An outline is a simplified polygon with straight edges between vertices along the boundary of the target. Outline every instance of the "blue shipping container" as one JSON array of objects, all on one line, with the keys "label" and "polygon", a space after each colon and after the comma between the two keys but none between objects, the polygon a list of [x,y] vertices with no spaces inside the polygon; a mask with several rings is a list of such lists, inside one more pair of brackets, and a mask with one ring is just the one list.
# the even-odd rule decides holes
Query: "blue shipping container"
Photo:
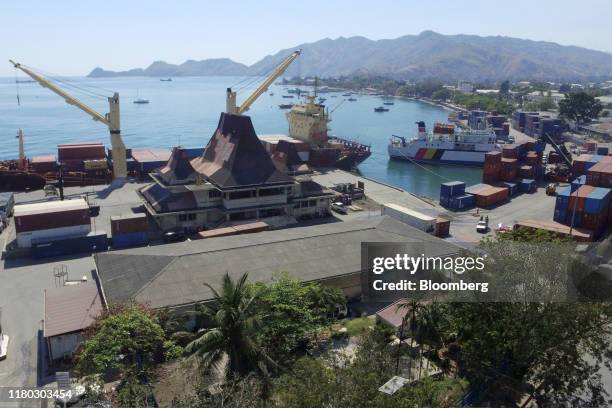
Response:
[{"label": "blue shipping container", "polygon": [[451,181],[453,182],[442,183],[440,190],[440,197],[450,197],[458,195],[463,195],[465,192],[465,182],[457,181]]},{"label": "blue shipping container", "polygon": [[501,184],[507,188],[508,188],[509,195],[512,196],[516,195],[519,191],[519,190],[516,183],[506,182],[504,182]]},{"label": "blue shipping container", "polygon": [[600,214],[603,212],[607,211],[610,203],[611,192],[612,190],[607,188],[595,188],[588,196],[585,201],[585,207],[584,211],[590,214]]},{"label": "blue shipping container", "polygon": [[108,250],[108,239],[105,231],[99,231],[95,233],[92,232],[85,236],[54,240],[39,240],[33,241],[31,251],[32,257],[38,259],[40,258],[55,257],[81,253],[90,253]]},{"label": "blue shipping container", "polygon": [[475,199],[473,195],[468,194],[468,195],[457,196],[450,199],[450,208],[456,210],[469,208],[474,207],[475,203]]},{"label": "blue shipping container", "polygon": [[601,155],[605,156],[609,154],[609,148],[607,147],[598,147],[597,150],[597,155]]},{"label": "blue shipping container", "polygon": [[521,192],[530,193],[532,193],[536,191],[537,187],[535,180],[531,179],[522,179],[520,182],[519,187]]},{"label": "blue shipping container", "polygon": [[148,238],[146,232],[135,232],[133,233],[117,234],[112,236],[112,244],[113,248],[123,248],[135,246],[140,246],[148,244]]},{"label": "blue shipping container", "polygon": [[576,178],[576,179],[572,181],[571,186],[571,192],[575,192],[581,185],[585,185],[586,183],[586,175],[583,175]]},{"label": "blue shipping container", "polygon": [[567,212],[566,210],[556,209],[554,212],[553,220],[560,223],[565,223],[567,218]]}]

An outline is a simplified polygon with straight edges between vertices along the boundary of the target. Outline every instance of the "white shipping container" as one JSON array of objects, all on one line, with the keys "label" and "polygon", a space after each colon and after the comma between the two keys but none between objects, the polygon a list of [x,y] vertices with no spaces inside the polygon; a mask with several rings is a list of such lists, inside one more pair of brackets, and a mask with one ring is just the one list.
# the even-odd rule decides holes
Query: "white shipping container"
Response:
[{"label": "white shipping container", "polygon": [[434,232],[436,218],[421,213],[396,204],[388,203],[384,203],[381,210],[382,215],[387,215],[415,228],[425,232]]},{"label": "white shipping container", "polygon": [[32,245],[32,240],[48,239],[81,236],[87,235],[91,230],[91,224],[79,225],[57,228],[23,232],[17,234],[17,239],[18,247],[23,248],[30,248]]}]

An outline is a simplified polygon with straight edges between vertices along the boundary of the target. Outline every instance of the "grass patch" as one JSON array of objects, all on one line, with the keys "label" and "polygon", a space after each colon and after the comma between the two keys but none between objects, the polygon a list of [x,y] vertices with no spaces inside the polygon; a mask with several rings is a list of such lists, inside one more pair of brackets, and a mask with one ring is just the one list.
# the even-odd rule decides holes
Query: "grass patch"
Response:
[{"label": "grass patch", "polygon": [[375,321],[367,317],[359,317],[361,318],[347,319],[343,320],[339,323],[338,328],[342,327],[346,327],[348,332],[349,336],[353,336],[360,335],[370,327],[375,325]]}]

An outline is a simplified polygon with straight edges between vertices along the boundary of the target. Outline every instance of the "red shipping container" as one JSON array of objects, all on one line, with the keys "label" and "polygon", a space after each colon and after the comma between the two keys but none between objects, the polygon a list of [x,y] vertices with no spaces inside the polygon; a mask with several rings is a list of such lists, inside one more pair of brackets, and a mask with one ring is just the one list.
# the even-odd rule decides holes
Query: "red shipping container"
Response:
[{"label": "red shipping container", "polygon": [[502,171],[500,174],[500,180],[509,182],[517,178],[517,170],[515,169],[507,171]]},{"label": "red shipping container", "polygon": [[605,212],[598,215],[586,213],[582,213],[581,227],[600,232],[607,226],[608,214]]},{"label": "red shipping container", "polygon": [[526,165],[520,167],[519,171],[519,175],[521,178],[532,179],[533,179],[535,174],[535,170],[534,166]]},{"label": "red shipping container", "polygon": [[500,203],[504,201],[508,198],[508,188],[502,187],[491,187],[475,194],[474,194],[477,206],[482,208],[486,208]]},{"label": "red shipping container", "polygon": [[106,158],[106,153],[104,145],[100,142],[95,143],[63,144],[58,146],[58,160],[62,162],[69,160],[102,159]]},{"label": "red shipping container", "polygon": [[518,153],[516,145],[511,147],[504,147],[502,151],[502,157],[507,158],[516,158],[518,157]]},{"label": "red shipping container", "polygon": [[498,151],[493,151],[485,153],[485,164],[496,164],[501,162],[502,157],[502,153]]},{"label": "red shipping container", "polygon": [[442,218],[438,218],[436,221],[434,228],[434,235],[438,237],[445,237],[449,235],[450,227],[450,220],[449,220]]},{"label": "red shipping container", "polygon": [[604,161],[600,161],[600,162],[592,166],[587,172],[586,176],[587,180],[587,184],[600,187],[612,188],[612,162]]},{"label": "red shipping container", "polygon": [[15,217],[15,228],[17,233],[73,226],[90,224],[90,218],[89,209],[84,209],[80,210],[76,210],[57,212],[50,214],[37,214]]},{"label": "red shipping container", "polygon": [[121,234],[139,232],[146,232],[148,228],[148,222],[146,214],[142,213],[138,214],[134,214],[117,216],[111,216],[111,232],[113,236]]}]

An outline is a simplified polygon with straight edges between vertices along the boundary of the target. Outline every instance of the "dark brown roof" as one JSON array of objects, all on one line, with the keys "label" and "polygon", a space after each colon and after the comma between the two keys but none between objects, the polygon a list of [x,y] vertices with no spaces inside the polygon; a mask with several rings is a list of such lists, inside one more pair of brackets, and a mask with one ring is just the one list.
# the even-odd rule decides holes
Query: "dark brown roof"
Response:
[{"label": "dark brown roof", "polygon": [[175,147],[166,165],[157,172],[162,181],[167,185],[174,185],[189,184],[195,182],[197,173],[190,162],[192,158],[190,156],[188,150],[179,147]]},{"label": "dark brown roof", "polygon": [[272,156],[272,160],[279,170],[285,172],[291,172],[297,174],[303,174],[312,172],[311,168],[299,156],[296,149],[295,144],[284,140],[280,140]]},{"label": "dark brown roof", "polygon": [[173,192],[168,188],[157,183],[152,183],[141,190],[142,194],[153,208],[158,212],[170,212],[190,210],[195,209],[198,207],[196,199],[192,191]]},{"label": "dark brown roof", "polygon": [[217,129],[210,140],[201,157],[193,159],[191,163],[195,170],[212,183],[221,188],[233,188],[271,184],[286,184],[294,181],[291,177],[277,170],[271,159],[255,133],[250,117],[225,113],[221,113]]},{"label": "dark brown roof", "polygon": [[90,326],[94,321],[103,311],[101,299],[96,284],[82,284],[49,289],[45,290],[45,309],[44,332],[44,337],[50,337],[83,330]]}]

